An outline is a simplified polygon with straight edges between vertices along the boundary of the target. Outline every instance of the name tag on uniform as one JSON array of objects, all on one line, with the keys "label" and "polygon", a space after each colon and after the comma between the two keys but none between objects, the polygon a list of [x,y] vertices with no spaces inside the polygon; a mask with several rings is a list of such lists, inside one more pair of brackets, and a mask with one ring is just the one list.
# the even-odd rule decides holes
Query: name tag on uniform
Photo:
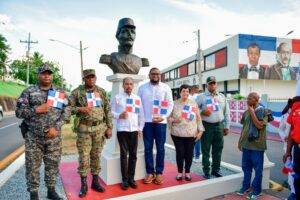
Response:
[{"label": "name tag on uniform", "polygon": [[97,107],[101,107],[102,105],[102,100],[99,93],[97,92],[90,92],[86,93],[88,107],[90,108]]}]

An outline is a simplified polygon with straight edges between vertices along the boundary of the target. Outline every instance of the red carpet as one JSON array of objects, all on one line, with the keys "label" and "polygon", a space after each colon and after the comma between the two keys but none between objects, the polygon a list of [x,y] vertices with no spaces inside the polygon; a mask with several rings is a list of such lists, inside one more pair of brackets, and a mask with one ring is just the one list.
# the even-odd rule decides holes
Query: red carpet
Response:
[{"label": "red carpet", "polygon": [[[188,182],[186,181],[182,181],[178,182],[175,178],[177,172],[177,168],[175,164],[165,163],[164,178],[164,182],[162,185],[148,184],[143,184],[142,180],[137,181],[138,185],[138,189],[133,189],[129,188],[127,191],[123,191],[118,184],[107,186],[102,182],[106,189],[106,193],[99,193],[94,191],[89,188],[88,194],[84,199],[96,200],[113,198],[117,197],[149,191],[164,188],[178,185],[182,184],[186,184],[199,181],[204,180],[204,178],[196,174],[192,174],[192,181]],[[65,191],[69,200],[81,199],[78,196],[80,188],[80,179],[77,173],[77,166],[78,166],[77,162],[64,162],[66,163],[61,163],[60,168],[60,172],[62,179]],[[90,188],[90,186],[92,177],[88,177],[88,184]]]}]

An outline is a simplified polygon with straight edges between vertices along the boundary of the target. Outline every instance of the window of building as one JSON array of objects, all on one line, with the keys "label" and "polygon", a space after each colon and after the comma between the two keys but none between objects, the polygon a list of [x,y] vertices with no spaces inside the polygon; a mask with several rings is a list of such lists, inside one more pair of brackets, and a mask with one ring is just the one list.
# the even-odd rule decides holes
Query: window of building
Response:
[{"label": "window of building", "polygon": [[184,65],[179,68],[180,74],[179,73],[180,77],[180,78],[185,77],[188,75],[188,69],[187,65]]},{"label": "window of building", "polygon": [[204,56],[204,68],[205,70],[209,70],[217,68],[225,67],[227,64],[227,47],[224,48],[219,50],[208,55]]},{"label": "window of building", "polygon": [[175,70],[171,70],[170,73],[170,78],[169,76],[170,80],[173,80],[175,77]]},{"label": "window of building", "polygon": [[192,75],[196,73],[195,70],[195,62],[194,61],[188,64],[188,75]]},{"label": "window of building", "polygon": [[169,72],[166,72],[165,75],[165,81],[169,81]]}]

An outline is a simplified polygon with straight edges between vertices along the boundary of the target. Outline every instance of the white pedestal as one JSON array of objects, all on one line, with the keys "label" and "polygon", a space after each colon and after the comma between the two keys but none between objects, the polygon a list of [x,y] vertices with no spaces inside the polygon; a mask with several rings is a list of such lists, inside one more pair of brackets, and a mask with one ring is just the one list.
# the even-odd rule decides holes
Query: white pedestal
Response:
[{"label": "white pedestal", "polygon": [[[120,158],[120,153],[119,146],[116,134],[117,134],[116,127],[116,120],[113,120],[113,133],[111,139],[107,140],[102,154],[101,163],[101,171],[100,175],[103,181],[108,185],[119,183],[123,180],[121,179]],[[134,82],[134,88],[133,93],[137,95],[138,83],[146,79],[146,77],[141,75],[125,74],[113,74],[115,75],[107,76],[107,80],[113,83],[112,87],[112,91],[111,98],[114,98],[116,94],[124,91],[122,85],[123,87],[123,79],[127,77],[131,77]],[[135,175],[135,179],[142,179],[145,175],[144,147],[142,137],[138,140],[138,150],[136,168]]]}]

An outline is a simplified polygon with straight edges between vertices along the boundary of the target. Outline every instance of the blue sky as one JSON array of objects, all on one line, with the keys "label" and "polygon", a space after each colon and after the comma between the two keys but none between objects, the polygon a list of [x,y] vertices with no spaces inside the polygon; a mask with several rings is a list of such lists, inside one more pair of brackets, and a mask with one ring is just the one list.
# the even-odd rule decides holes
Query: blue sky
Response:
[{"label": "blue sky", "polygon": [[[19,0],[12,0],[8,1],[0,1],[0,20],[6,24],[0,26],[0,30],[7,39],[12,48],[11,59],[24,57],[25,45],[18,42],[25,39],[30,31],[34,40],[39,40],[38,44],[33,46],[32,51],[40,51],[48,59],[58,61],[64,68],[64,76],[68,82],[75,86],[80,83],[79,53],[63,45],[49,41],[50,38],[57,39],[78,46],[80,39],[84,45],[89,47],[84,53],[84,68],[95,68],[98,76],[98,83],[109,90],[111,86],[105,79],[105,75],[113,74],[109,68],[98,63],[101,54],[116,51],[118,43],[114,36],[117,26],[118,20],[123,17],[132,17],[137,25],[137,35],[134,47],[134,53],[139,56],[148,58],[152,67],[165,68],[193,54],[196,50],[196,43],[193,31],[201,28],[201,48],[207,48],[225,39],[225,34],[233,34],[242,33],[283,37],[289,30],[295,30],[290,38],[300,38],[300,12],[296,9],[300,8],[300,0],[268,0],[264,1],[258,0],[247,1],[243,0],[212,0],[208,1],[202,0],[180,0],[112,1],[104,0],[98,1],[80,0],[29,0],[25,1]],[[148,69],[142,69],[140,74],[147,74]],[[184,44],[185,39],[191,42]]]}]

